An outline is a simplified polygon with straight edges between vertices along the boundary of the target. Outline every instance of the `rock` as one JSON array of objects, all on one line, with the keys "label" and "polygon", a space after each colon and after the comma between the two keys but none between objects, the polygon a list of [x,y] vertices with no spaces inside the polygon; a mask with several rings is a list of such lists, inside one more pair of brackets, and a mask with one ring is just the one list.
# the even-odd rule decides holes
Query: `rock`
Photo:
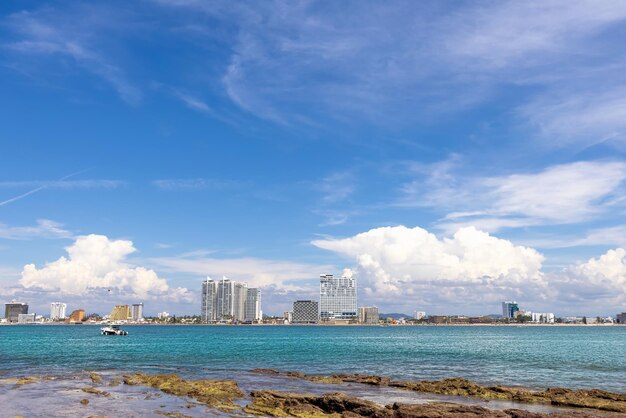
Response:
[{"label": "rock", "polygon": [[250,372],[259,374],[274,375],[278,375],[281,373],[277,370],[273,369],[261,368],[256,368],[258,369],[254,369],[250,370]]},{"label": "rock", "polygon": [[302,417],[390,417],[389,411],[372,402],[350,397],[344,394],[338,393],[319,396],[287,393],[265,390],[251,392],[252,402],[244,408],[244,412],[256,415],[279,417],[291,416]]},{"label": "rock", "polygon": [[281,372],[270,369],[257,369],[264,373],[299,378],[318,383],[328,383],[332,384],[346,382],[392,387],[419,392],[456,396],[472,397],[490,400],[505,400],[523,403],[539,403],[570,407],[589,408],[606,411],[626,413],[626,394],[614,393],[597,389],[585,390],[574,390],[558,388],[554,388],[541,391],[535,391],[522,388],[511,388],[499,386],[483,386],[463,378],[451,378],[434,381],[417,381],[413,382],[395,381],[385,377],[361,374],[337,374],[329,376],[307,375],[297,372]]},{"label": "rock", "polygon": [[80,402],[81,404],[85,405],[89,404],[89,400],[87,399],[81,399]]},{"label": "rock", "polygon": [[91,372],[89,375],[90,378],[94,384],[98,384],[102,383],[102,377],[98,374],[94,372]]},{"label": "rock", "polygon": [[112,395],[108,392],[104,391],[89,387],[85,388],[81,388],[81,389],[83,392],[97,395],[109,397]]},{"label": "rock", "polygon": [[191,397],[210,407],[226,411],[240,408],[236,405],[232,401],[243,398],[244,395],[237,385],[235,381],[229,380],[186,380],[174,374],[164,374],[150,375],[143,373],[135,373],[123,376],[124,383],[130,385],[141,385],[156,388],[165,393],[180,396]]}]

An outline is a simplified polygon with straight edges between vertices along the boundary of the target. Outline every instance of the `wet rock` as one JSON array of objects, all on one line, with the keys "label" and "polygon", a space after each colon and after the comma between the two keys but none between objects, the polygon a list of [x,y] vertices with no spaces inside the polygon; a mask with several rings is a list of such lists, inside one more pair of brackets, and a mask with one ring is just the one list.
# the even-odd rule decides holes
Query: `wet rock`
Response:
[{"label": "wet rock", "polygon": [[291,416],[302,417],[390,417],[389,411],[372,402],[350,397],[344,394],[338,393],[319,396],[287,393],[265,390],[251,392],[252,402],[244,408],[244,412],[256,415],[279,417]]},{"label": "wet rock", "polygon": [[104,391],[89,387],[85,388],[81,388],[81,389],[83,392],[97,395],[109,397],[112,395],[108,392]]},{"label": "wet rock", "polygon": [[98,374],[94,372],[91,372],[89,375],[90,378],[93,384],[98,384],[102,383],[102,377]]},{"label": "wet rock", "polygon": [[535,391],[522,388],[513,388],[498,386],[483,386],[463,378],[452,378],[433,381],[417,381],[413,382],[395,381],[385,377],[361,374],[337,374],[329,376],[307,375],[297,372],[281,372],[271,369],[255,369],[261,373],[299,378],[318,383],[340,383],[345,382],[392,387],[419,392],[453,396],[473,397],[489,400],[504,400],[525,403],[537,403],[571,407],[588,408],[613,412],[626,413],[626,394],[614,393],[597,389],[587,390],[574,390],[558,388],[554,388],[541,391]]},{"label": "wet rock", "polygon": [[80,402],[81,404],[85,405],[89,404],[89,400],[87,399],[81,399]]},{"label": "wet rock", "polygon": [[236,405],[232,401],[243,398],[244,395],[237,385],[235,381],[229,380],[186,380],[175,374],[164,374],[150,375],[143,373],[135,373],[123,376],[124,383],[130,385],[141,385],[156,388],[165,393],[180,396],[191,397],[210,407],[226,411],[240,408]]},{"label": "wet rock", "polygon": [[332,376],[334,378],[343,382],[361,383],[364,384],[380,386],[388,386],[391,382],[390,378],[377,376],[361,374],[337,374]]}]

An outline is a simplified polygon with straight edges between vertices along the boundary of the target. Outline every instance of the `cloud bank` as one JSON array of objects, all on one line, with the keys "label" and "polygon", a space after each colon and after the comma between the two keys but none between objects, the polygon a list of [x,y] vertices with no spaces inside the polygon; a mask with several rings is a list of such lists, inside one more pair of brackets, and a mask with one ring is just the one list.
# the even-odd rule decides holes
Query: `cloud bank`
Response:
[{"label": "cloud bank", "polygon": [[175,301],[191,299],[191,295],[186,288],[171,288],[165,279],[158,277],[156,271],[139,266],[134,266],[127,262],[128,256],[137,251],[130,240],[111,240],[105,235],[91,235],[78,237],[72,245],[66,248],[67,254],[39,269],[33,264],[25,265],[21,274],[20,285],[27,289],[34,289],[66,295],[85,296],[98,291],[111,291],[123,297],[143,300],[160,298]]},{"label": "cloud bank", "polygon": [[472,227],[460,228],[451,238],[440,238],[420,227],[395,226],[378,228],[347,238],[316,240],[312,244],[355,261],[360,287],[372,302],[412,307],[446,307],[447,313],[466,313],[482,306],[479,313],[485,313],[485,304],[496,313],[499,301],[515,298],[530,309],[550,309],[557,312],[580,312],[581,305],[571,305],[572,301],[585,302],[585,309],[593,310],[620,309],[626,300],[626,250],[620,248],[557,272],[542,272],[544,256],[533,248],[515,245],[510,241],[498,238]]}]

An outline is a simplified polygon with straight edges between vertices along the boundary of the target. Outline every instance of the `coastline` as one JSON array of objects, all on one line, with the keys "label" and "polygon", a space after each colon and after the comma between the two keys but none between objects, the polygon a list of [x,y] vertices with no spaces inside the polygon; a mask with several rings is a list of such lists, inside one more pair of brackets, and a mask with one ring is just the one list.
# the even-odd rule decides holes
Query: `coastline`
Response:
[{"label": "coastline", "polygon": [[362,375],[307,375],[297,372],[284,372],[268,369],[257,369],[233,375],[227,379],[217,379],[209,372],[205,378],[191,380],[175,372],[163,373],[126,372],[122,370],[87,371],[63,376],[27,376],[0,379],[0,402],[3,406],[3,412],[9,416],[72,416],[111,415],[111,403],[115,404],[115,416],[171,416],[181,418],[207,416],[262,416],[407,418],[411,417],[566,418],[621,417],[626,410],[626,394],[590,390],[580,391],[558,388],[548,389],[550,400],[537,401],[536,392],[517,388],[479,386],[472,382],[455,379],[436,381],[402,382],[403,386],[386,377]]}]

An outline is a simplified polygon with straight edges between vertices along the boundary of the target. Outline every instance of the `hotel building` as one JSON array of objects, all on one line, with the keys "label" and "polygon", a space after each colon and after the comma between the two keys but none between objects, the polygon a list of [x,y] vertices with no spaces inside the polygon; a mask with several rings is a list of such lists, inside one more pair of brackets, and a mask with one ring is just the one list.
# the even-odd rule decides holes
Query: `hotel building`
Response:
[{"label": "hotel building", "polygon": [[51,304],[51,309],[50,318],[53,322],[54,321],[64,320],[66,316],[66,312],[67,304],[65,303],[58,302],[54,302],[52,303]]},{"label": "hotel building", "polygon": [[5,317],[8,322],[18,322],[18,316],[21,314],[27,314],[29,306],[25,303],[13,301],[10,303],[5,303]]},{"label": "hotel building", "polygon": [[262,319],[261,302],[261,293],[260,289],[254,288],[248,288],[247,293],[245,307],[245,322],[252,322],[252,323],[260,321]]},{"label": "hotel building", "polygon": [[502,306],[503,318],[508,319],[512,319],[516,317],[516,314],[519,310],[518,303],[515,301],[504,301],[506,302],[502,302]]},{"label": "hotel building", "polygon": [[143,319],[143,303],[136,303],[138,304],[133,304],[131,308],[131,319],[134,321],[142,321]]},{"label": "hotel building", "polygon": [[356,279],[350,276],[345,275],[340,277],[335,277],[331,274],[320,275],[320,318],[322,322],[337,320],[353,320],[357,318],[357,306]]}]

